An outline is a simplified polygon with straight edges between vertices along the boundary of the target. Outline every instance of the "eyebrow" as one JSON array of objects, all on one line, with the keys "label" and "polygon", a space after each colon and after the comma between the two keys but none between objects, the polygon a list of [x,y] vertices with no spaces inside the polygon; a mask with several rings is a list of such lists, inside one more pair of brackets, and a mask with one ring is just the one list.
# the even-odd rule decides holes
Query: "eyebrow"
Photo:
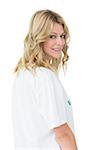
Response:
[{"label": "eyebrow", "polygon": [[[52,33],[57,35],[58,34],[54,32],[50,32]],[[66,33],[64,32],[62,33],[61,34],[61,35]]]}]

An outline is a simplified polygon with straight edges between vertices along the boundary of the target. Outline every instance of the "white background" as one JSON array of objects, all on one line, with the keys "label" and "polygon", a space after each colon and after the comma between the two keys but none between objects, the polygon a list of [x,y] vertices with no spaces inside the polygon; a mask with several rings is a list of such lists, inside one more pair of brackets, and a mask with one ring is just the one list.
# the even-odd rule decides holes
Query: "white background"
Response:
[{"label": "white background", "polygon": [[13,69],[15,66],[23,51],[23,40],[27,33],[28,29],[29,22],[32,15],[36,10],[43,9],[51,9],[56,11],[64,17],[69,28],[71,36],[71,41],[69,45],[69,52],[70,58],[68,64],[67,76],[63,79],[63,75],[60,76],[63,83],[72,102],[74,115],[75,129],[76,138],[79,150],[100,150],[100,116],[99,118],[100,111],[100,107],[99,103],[100,99],[100,66],[99,68],[100,60],[100,37],[100,19],[99,12],[100,14],[99,0],[68,0],[25,0],[8,0],[10,1],[4,0],[1,2],[0,0],[0,150],[14,150],[14,146],[12,126],[11,115],[11,95],[12,85],[14,77],[13,73]]}]

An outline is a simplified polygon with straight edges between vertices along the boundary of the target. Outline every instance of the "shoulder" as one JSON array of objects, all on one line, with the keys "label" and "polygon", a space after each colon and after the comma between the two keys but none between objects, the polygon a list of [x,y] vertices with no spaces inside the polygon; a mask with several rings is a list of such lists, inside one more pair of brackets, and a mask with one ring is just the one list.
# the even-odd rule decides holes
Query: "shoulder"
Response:
[{"label": "shoulder", "polygon": [[51,86],[55,85],[60,86],[60,82],[57,75],[52,71],[50,69],[43,67],[37,67],[36,69],[36,73],[34,74],[33,70],[29,70],[25,69],[20,70],[19,74],[17,75],[19,76],[16,76],[14,84],[15,82],[19,87],[19,85],[22,86],[20,85],[25,86],[31,86],[37,88],[35,89],[47,86],[48,86],[52,85]]},{"label": "shoulder", "polygon": [[57,75],[51,70],[47,68],[43,67],[38,67],[36,70],[36,78],[40,80],[48,81],[52,81],[50,82],[57,80],[58,81],[59,80]]},{"label": "shoulder", "polygon": [[32,75],[31,71],[30,71],[26,69],[21,69],[18,74],[18,75],[15,76],[14,83],[13,84],[19,87],[19,86],[21,87],[25,87],[28,86],[26,87],[32,86],[32,84],[34,81],[33,75]]},{"label": "shoulder", "polygon": [[43,67],[37,67],[35,73],[35,75],[33,69],[30,70],[26,69],[22,69],[20,70],[18,75],[16,75],[15,80],[15,81],[23,83],[21,82],[25,82],[24,83],[28,81],[29,82],[37,81],[41,81],[42,79],[42,81],[46,80],[44,81],[49,80],[53,80],[54,78],[58,78],[57,77],[54,72],[47,68]]},{"label": "shoulder", "polygon": [[20,70],[18,75],[16,75],[16,79],[19,80],[26,80],[26,81],[32,78],[32,74],[31,71],[30,71],[27,69],[22,69]]},{"label": "shoulder", "polygon": [[38,67],[37,74],[37,80],[36,78],[38,85],[39,83],[40,88],[41,86],[44,87],[42,86],[46,87],[44,86],[49,87],[50,87],[50,86],[54,88],[59,91],[62,91],[67,94],[67,93],[62,83],[59,78],[59,76],[57,76],[54,72],[49,69],[44,67],[40,67],[39,69]]},{"label": "shoulder", "polygon": [[38,87],[41,88],[42,86],[42,88],[44,87],[49,88],[51,87],[54,88],[62,90],[61,89],[63,90],[64,88],[60,80],[59,79],[59,78],[54,72],[49,69],[44,67],[39,67],[41,68],[37,68],[36,73],[36,82]]}]

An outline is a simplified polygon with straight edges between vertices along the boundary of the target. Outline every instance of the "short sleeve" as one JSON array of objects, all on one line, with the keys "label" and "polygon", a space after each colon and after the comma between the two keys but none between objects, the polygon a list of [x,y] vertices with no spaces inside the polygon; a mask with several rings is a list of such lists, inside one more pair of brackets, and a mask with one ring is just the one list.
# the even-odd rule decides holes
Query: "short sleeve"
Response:
[{"label": "short sleeve", "polygon": [[45,120],[49,129],[51,129],[55,127],[59,126],[67,122],[67,118],[65,104],[66,94],[61,84],[55,74],[47,74],[42,72],[37,81],[37,102],[39,111]]}]

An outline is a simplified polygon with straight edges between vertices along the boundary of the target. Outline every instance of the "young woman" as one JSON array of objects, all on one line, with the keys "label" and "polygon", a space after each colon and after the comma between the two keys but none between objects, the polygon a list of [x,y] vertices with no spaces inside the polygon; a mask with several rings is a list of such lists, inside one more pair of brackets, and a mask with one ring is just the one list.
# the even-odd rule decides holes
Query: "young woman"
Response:
[{"label": "young woman", "polygon": [[68,59],[67,49],[68,49],[69,32],[64,20],[60,15],[55,12],[48,10],[40,10],[35,13],[32,17],[30,24],[28,33],[24,41],[24,51],[23,55],[20,59],[15,69],[17,75],[14,81],[13,87],[12,98],[12,113],[13,125],[15,141],[15,146],[16,150],[77,150],[77,147],[74,134],[74,128],[73,121],[72,108],[71,103],[59,79],[58,74],[61,67],[65,68],[66,63]]}]

